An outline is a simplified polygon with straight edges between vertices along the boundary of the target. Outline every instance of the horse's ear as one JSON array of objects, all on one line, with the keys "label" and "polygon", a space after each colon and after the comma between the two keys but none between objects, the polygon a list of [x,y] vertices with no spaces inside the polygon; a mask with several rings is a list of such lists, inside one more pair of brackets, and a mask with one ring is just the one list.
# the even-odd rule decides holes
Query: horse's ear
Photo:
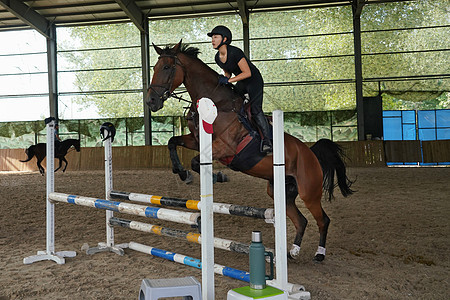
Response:
[{"label": "horse's ear", "polygon": [[153,43],[152,44],[156,52],[160,55],[161,55],[163,50],[159,47],[157,46]]},{"label": "horse's ear", "polygon": [[178,53],[180,50],[182,42],[182,38],[179,43],[175,45],[172,49],[175,53]]}]

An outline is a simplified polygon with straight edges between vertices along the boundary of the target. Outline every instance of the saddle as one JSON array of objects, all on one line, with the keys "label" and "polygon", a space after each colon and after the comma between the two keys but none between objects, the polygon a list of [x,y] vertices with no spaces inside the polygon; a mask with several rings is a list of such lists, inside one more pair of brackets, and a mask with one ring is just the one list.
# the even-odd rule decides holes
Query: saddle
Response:
[{"label": "saddle", "polygon": [[261,133],[256,125],[252,123],[251,118],[250,106],[248,103],[243,105],[239,113],[238,114],[238,118],[242,125],[247,129],[249,133],[244,137],[238,145],[236,149],[236,153],[234,155],[230,156],[220,159],[220,162],[235,171],[244,171],[248,170],[252,168],[268,154],[260,152],[260,146],[262,137]]}]

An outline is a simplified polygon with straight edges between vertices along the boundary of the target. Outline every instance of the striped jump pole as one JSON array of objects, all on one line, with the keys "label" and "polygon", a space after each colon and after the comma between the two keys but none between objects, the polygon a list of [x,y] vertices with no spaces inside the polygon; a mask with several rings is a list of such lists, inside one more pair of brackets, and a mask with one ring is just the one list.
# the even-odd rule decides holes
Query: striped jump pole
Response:
[{"label": "striped jump pole", "polygon": [[49,199],[52,201],[67,203],[83,206],[123,213],[174,222],[197,226],[199,227],[200,213],[193,213],[173,210],[162,208],[151,207],[140,205],[123,202],[119,202],[75,195],[53,192],[49,194]]},{"label": "striped jump pole", "polygon": [[[126,200],[150,204],[161,206],[185,208],[193,210],[201,210],[201,201],[153,195],[144,194],[127,192],[112,190],[109,195],[111,199],[120,200]],[[270,208],[260,208],[215,202],[213,205],[213,212],[222,214],[251,217],[253,218],[264,219],[268,223],[273,223],[274,217],[274,209]]]},{"label": "striped jump pole", "polygon": [[[185,265],[197,268],[198,269],[204,269],[204,267],[201,260],[199,259],[168,251],[134,242],[129,242],[129,249],[130,249],[154,256],[162,258]],[[250,278],[250,274],[248,272],[239,270],[232,268],[227,267],[217,264],[213,264],[213,275],[214,273],[236,279],[247,282],[249,282]]]},{"label": "striped jump pole", "polygon": [[[131,241],[128,245],[130,249],[164,259],[199,269],[202,269],[202,261],[199,259],[176,253],[168,251]],[[250,275],[248,272],[228,267],[218,264],[214,264],[214,273],[220,275],[239,280],[246,282],[250,282]],[[287,283],[286,288],[287,293],[298,293],[304,291],[304,287],[302,285]],[[278,287],[276,281],[272,280],[267,280],[266,282],[268,286]]]},{"label": "striped jump pole", "polygon": [[[197,233],[163,227],[156,225],[114,217],[110,219],[110,225],[114,226],[118,226],[144,232],[151,233],[158,235],[181,239],[194,243],[201,244],[202,242],[201,234]],[[214,237],[214,247],[219,249],[245,254],[249,254],[249,245],[231,240]],[[273,249],[265,249],[268,251],[273,252]]]}]

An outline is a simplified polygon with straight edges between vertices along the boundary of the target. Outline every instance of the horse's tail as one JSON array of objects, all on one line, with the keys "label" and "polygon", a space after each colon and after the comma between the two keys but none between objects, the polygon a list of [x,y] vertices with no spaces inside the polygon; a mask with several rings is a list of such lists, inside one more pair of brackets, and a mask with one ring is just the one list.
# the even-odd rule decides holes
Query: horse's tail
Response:
[{"label": "horse's tail", "polygon": [[330,201],[334,196],[333,194],[335,186],[334,179],[334,175],[336,172],[337,179],[337,183],[343,196],[347,197],[355,192],[350,188],[353,183],[346,175],[346,167],[343,159],[344,155],[343,150],[339,145],[328,139],[321,139],[312,146],[310,148],[318,159],[323,171],[323,188],[325,192],[325,196]]},{"label": "horse's tail", "polygon": [[25,160],[20,160],[20,162],[27,162],[31,160],[34,156],[35,154],[35,150],[34,152],[35,145],[30,146],[29,148],[25,149],[25,153],[27,154],[28,158]]}]

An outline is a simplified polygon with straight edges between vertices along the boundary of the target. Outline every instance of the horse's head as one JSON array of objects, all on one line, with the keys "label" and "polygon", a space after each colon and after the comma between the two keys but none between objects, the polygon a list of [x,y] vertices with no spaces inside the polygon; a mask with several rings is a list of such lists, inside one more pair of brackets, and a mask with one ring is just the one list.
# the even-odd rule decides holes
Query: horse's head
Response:
[{"label": "horse's head", "polygon": [[173,47],[162,49],[153,44],[154,49],[159,55],[158,61],[154,67],[154,72],[151,83],[148,91],[146,103],[154,113],[163,107],[165,101],[169,98],[172,92],[183,83],[184,77],[184,70],[177,56],[180,51],[181,41]]},{"label": "horse's head", "polygon": [[74,146],[77,152],[80,152],[81,148],[80,150],[80,140],[78,139],[77,138],[74,142],[73,146]]}]

